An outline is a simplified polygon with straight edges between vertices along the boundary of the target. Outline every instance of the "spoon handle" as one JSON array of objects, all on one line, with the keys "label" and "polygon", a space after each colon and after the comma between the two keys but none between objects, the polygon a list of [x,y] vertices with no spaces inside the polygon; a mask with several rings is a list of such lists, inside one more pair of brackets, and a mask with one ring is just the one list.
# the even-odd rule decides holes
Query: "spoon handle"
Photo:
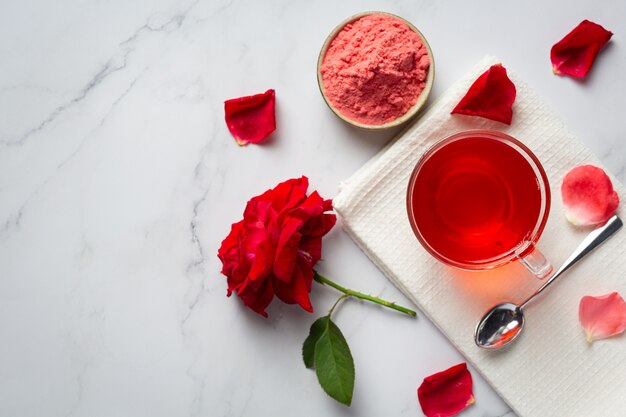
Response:
[{"label": "spoon handle", "polygon": [[540,294],[554,281],[567,270],[606,240],[622,227],[622,221],[617,215],[613,215],[605,224],[592,231],[582,242],[558,270],[533,294],[520,305],[521,310],[532,300]]}]

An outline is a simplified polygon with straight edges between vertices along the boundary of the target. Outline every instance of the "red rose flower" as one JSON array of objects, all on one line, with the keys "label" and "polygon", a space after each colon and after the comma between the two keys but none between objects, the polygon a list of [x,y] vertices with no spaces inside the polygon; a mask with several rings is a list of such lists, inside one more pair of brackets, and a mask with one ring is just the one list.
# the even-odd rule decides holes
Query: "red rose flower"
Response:
[{"label": "red rose flower", "polygon": [[324,213],[333,209],[331,200],[325,200],[315,191],[307,197],[308,178],[304,176],[298,179],[290,179],[258,196],[254,197],[247,203],[243,220],[232,225],[231,232],[223,241],[217,255],[223,263],[222,273],[227,277],[229,297],[235,291],[246,306],[267,318],[265,310],[275,295],[286,304],[298,304],[307,311],[313,312],[309,297],[314,274],[313,268],[321,256],[322,237],[333,227],[336,221],[336,215]]}]

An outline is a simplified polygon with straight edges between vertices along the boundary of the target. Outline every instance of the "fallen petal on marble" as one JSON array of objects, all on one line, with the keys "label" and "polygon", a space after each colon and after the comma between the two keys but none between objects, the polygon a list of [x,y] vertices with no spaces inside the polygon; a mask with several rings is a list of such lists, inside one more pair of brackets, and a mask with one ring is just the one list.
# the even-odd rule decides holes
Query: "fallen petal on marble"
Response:
[{"label": "fallen petal on marble", "polygon": [[579,319],[582,326],[586,333],[587,340],[591,343],[594,341],[606,338],[623,333],[626,329],[626,301],[616,292],[598,297],[589,296],[585,296],[580,300],[579,311]]},{"label": "fallen petal on marble", "polygon": [[275,91],[271,89],[264,93],[255,95],[242,97],[225,101],[225,118],[227,126],[232,135],[240,146],[244,146],[250,143],[260,143],[275,130],[276,126],[275,121]]},{"label": "fallen petal on marble", "polygon": [[470,373],[467,368],[466,363],[461,363],[446,370],[426,377],[420,386],[417,391],[418,399],[424,414],[428,417],[446,417],[455,415],[467,407],[475,402],[472,390],[472,378]]},{"label": "fallen petal on marble", "polygon": [[480,76],[471,86],[466,94],[452,111],[451,114],[461,114],[481,117],[501,122],[510,125],[512,118],[512,106],[516,97],[516,88],[512,81],[508,77],[506,69],[500,64],[495,64]]},{"label": "fallen petal on marble", "polygon": [[605,171],[592,165],[582,165],[574,168],[565,175],[561,188],[562,199],[566,217],[572,224],[580,226],[603,223],[613,215],[619,205],[619,197]]},{"label": "fallen petal on marble", "polygon": [[613,33],[607,30],[600,25],[590,21],[584,20],[561,40],[552,47],[550,55],[554,74],[567,75],[577,78],[584,78],[591,68],[599,52],[611,38]]}]

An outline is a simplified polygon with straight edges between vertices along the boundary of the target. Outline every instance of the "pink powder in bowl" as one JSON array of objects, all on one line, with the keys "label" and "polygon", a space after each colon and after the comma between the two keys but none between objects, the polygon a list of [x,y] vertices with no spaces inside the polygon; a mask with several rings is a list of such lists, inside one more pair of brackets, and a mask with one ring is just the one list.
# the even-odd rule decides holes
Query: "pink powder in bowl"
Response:
[{"label": "pink powder in bowl", "polygon": [[334,108],[346,118],[367,125],[383,125],[400,117],[412,108],[425,87],[431,60],[427,48],[418,34],[401,19],[387,14],[370,14],[359,18],[343,27],[329,44],[320,67],[320,72],[324,93]]}]

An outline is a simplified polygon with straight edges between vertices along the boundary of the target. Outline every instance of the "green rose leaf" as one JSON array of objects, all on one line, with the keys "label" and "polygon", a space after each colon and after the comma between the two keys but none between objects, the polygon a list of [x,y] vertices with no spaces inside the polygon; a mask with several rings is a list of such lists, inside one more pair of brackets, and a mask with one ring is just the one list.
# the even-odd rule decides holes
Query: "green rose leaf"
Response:
[{"label": "green rose leaf", "polygon": [[347,343],[339,328],[331,321],[329,315],[317,320],[324,324],[322,332],[315,345],[314,354],[314,362],[319,383],[327,394],[339,402],[349,406],[352,400],[355,377],[355,371],[353,359]]},{"label": "green rose leaf", "polygon": [[307,368],[313,368],[314,364],[314,358],[315,346],[317,342],[327,326],[326,321],[328,320],[328,316],[325,316],[318,319],[311,325],[309,334],[303,343],[302,352],[304,363]]}]

